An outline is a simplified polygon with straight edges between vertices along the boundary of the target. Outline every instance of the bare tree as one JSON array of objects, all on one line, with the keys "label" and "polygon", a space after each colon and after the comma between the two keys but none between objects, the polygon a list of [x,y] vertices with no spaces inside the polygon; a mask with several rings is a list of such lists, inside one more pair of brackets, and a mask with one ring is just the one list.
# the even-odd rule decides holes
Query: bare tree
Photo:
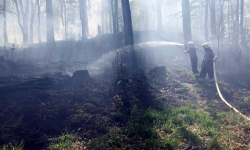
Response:
[{"label": "bare tree", "polygon": [[7,22],[6,19],[7,21],[6,8],[6,0],[3,0],[3,26],[4,40],[4,44],[7,44],[8,42],[7,28],[6,24]]},{"label": "bare tree", "polygon": [[64,33],[63,36],[64,34],[64,39],[67,40],[67,15],[66,4],[65,0],[61,0],[59,1],[60,3],[60,15],[63,27],[64,27]]},{"label": "bare tree", "polygon": [[118,13],[119,13],[118,10],[118,0],[114,0],[114,4],[115,14],[114,13],[115,20],[115,24],[117,32],[119,32],[119,26]]},{"label": "bare tree", "polygon": [[191,24],[190,11],[190,5],[189,0],[182,0],[182,10],[183,26],[183,31],[185,43],[186,43],[192,40]]},{"label": "bare tree", "polygon": [[162,0],[157,0],[157,29],[158,31],[162,31],[162,6],[161,8],[162,4]]},{"label": "bare tree", "polygon": [[32,0],[31,2],[31,12],[30,27],[30,44],[32,44],[34,40],[33,31],[34,18],[35,18],[36,7],[34,5]]},{"label": "bare tree", "polygon": [[216,7],[215,0],[211,0],[210,8],[211,20],[211,34],[214,36],[216,36],[216,12],[215,7],[216,9],[215,5]]},{"label": "bare tree", "polygon": [[117,15],[118,17],[117,13],[118,13],[116,9],[117,0],[110,0],[111,4],[112,19],[113,21],[113,29],[114,33],[117,33],[118,31],[118,20],[116,19],[118,19]]},{"label": "bare tree", "polygon": [[241,40],[241,44],[244,46],[246,46],[246,41],[244,29],[244,0],[241,0],[241,6],[240,11],[241,9],[240,13],[241,11],[240,16],[240,28]]},{"label": "bare tree", "polygon": [[40,44],[42,42],[41,37],[41,30],[40,32],[41,27],[39,26],[41,26],[40,21],[41,17],[39,16],[41,16],[40,5],[40,0],[36,0],[37,7],[38,13],[38,17],[37,15],[38,19],[37,17],[38,23],[38,29],[37,30],[38,40]]},{"label": "bare tree", "polygon": [[55,45],[54,31],[54,27],[53,12],[53,7],[52,0],[46,0],[46,20],[47,36],[47,46],[50,48],[54,47]]},{"label": "bare tree", "polygon": [[209,0],[206,0],[205,9],[205,19],[204,23],[205,33],[205,39],[207,42],[209,34],[208,29],[208,10]]},{"label": "bare tree", "polygon": [[80,18],[82,26],[82,40],[83,40],[87,39],[87,32],[88,34],[87,27],[88,22],[87,13],[86,0],[79,0],[79,6]]},{"label": "bare tree", "polygon": [[126,47],[128,45],[134,45],[133,32],[132,22],[131,13],[130,7],[129,0],[121,0],[122,4],[123,14],[124,27],[125,37],[125,43]]},{"label": "bare tree", "polygon": [[69,39],[68,38],[68,28],[67,15],[67,9],[65,0],[63,0],[64,16],[64,21],[65,25],[64,23],[65,33],[65,40]]},{"label": "bare tree", "polygon": [[234,34],[235,40],[235,45],[238,49],[239,45],[239,25],[240,27],[239,22],[239,0],[236,0],[236,7],[235,14],[236,12],[235,26],[235,36]]},{"label": "bare tree", "polygon": [[[13,0],[15,4],[18,18],[18,23],[21,29],[23,38],[23,44],[27,44],[28,42],[29,37],[28,34],[28,24],[29,12],[29,8],[30,0],[21,0],[19,2],[19,4],[17,0]],[[25,2],[25,8],[23,5],[23,1]],[[22,23],[21,21],[22,18]],[[19,8],[20,6],[20,10]]]}]

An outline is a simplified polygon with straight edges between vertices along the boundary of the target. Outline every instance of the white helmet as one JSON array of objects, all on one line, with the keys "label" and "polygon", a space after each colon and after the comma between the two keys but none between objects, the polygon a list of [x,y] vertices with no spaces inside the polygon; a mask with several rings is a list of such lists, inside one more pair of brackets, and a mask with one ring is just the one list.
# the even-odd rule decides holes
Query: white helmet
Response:
[{"label": "white helmet", "polygon": [[194,47],[194,42],[192,41],[190,41],[186,44],[190,47]]},{"label": "white helmet", "polygon": [[202,47],[205,48],[211,48],[209,43],[205,42],[207,43],[202,44]]}]

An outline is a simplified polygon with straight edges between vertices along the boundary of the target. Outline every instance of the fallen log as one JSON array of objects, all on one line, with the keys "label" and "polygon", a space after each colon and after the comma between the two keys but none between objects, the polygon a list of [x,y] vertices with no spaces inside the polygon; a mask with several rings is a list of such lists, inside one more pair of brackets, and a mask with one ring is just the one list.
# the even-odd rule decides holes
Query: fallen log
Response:
[{"label": "fallen log", "polygon": [[44,77],[44,78],[32,80],[17,84],[8,85],[6,86],[0,87],[0,95],[5,95],[13,92],[20,91],[25,91],[31,89],[42,90],[46,90],[48,89],[53,85],[54,81],[53,79],[46,77]]}]

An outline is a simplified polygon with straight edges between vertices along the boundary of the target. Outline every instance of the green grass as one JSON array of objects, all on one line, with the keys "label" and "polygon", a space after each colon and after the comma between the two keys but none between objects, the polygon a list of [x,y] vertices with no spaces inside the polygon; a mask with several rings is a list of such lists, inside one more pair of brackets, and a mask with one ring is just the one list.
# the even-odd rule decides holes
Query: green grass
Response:
[{"label": "green grass", "polygon": [[[161,136],[166,145],[170,145],[171,147],[175,149],[179,149],[181,145],[177,144],[185,141],[184,140],[184,139],[190,143],[197,144],[203,143],[199,136],[207,135],[206,136],[211,136],[211,140],[214,136],[218,135],[219,127],[220,126],[219,121],[215,120],[209,113],[203,111],[203,110],[191,105],[189,105],[179,108],[175,108],[171,106],[167,106],[164,111],[160,111],[150,110],[151,114],[154,119],[156,124],[156,128],[160,128],[160,129],[163,133],[169,135],[167,136]],[[195,126],[196,132],[191,131]]]},{"label": "green grass", "polygon": [[201,94],[203,90],[202,91],[202,86],[199,84],[195,84],[195,86],[198,94],[199,92]]},{"label": "green grass", "polygon": [[176,108],[172,106],[166,106],[165,109],[160,111],[152,109],[144,110],[135,109],[132,113],[131,117],[125,127],[119,128],[112,132],[110,132],[102,137],[91,140],[88,146],[88,149],[105,149],[105,147],[112,147],[116,149],[127,149],[125,148],[136,149],[182,149],[183,143],[196,144],[194,145],[204,144],[204,142],[201,137],[203,136],[210,137],[210,141],[205,144],[209,145],[211,148],[216,147],[221,147],[217,140],[219,136],[219,129],[220,125],[219,121],[215,119],[210,114],[199,108],[192,105],[188,105],[180,108]]},{"label": "green grass", "polygon": [[175,73],[184,73],[186,70],[184,68],[178,67],[174,67],[173,70]]},{"label": "green grass", "polygon": [[227,83],[222,81],[221,83],[220,81],[221,92],[224,94],[228,96],[232,96],[234,94],[230,87],[231,86]]}]

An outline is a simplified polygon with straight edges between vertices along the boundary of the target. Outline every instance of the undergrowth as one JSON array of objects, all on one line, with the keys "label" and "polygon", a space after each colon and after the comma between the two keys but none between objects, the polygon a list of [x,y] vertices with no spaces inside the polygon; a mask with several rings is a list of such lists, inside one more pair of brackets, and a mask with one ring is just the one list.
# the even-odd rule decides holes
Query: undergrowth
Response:
[{"label": "undergrowth", "polygon": [[[142,110],[134,110],[131,117],[126,126],[122,127],[117,127],[111,128],[109,133],[99,138],[92,139],[90,143],[88,143],[88,149],[96,149],[96,150],[109,148],[120,149],[181,149],[186,147],[185,143],[192,145],[207,145],[211,148],[218,148],[223,147],[218,143],[219,133],[219,129],[220,125],[219,121],[215,119],[208,113],[203,111],[203,110],[191,105],[187,105],[180,108],[176,108],[172,106],[166,106],[164,110],[162,111],[152,109]],[[204,143],[204,139],[201,137],[207,137],[207,136],[211,138]]]},{"label": "undergrowth", "polygon": [[4,145],[2,149],[3,150],[23,150],[24,148],[24,144],[23,140],[20,144],[16,145],[12,145],[11,143],[7,145]]},{"label": "undergrowth", "polygon": [[77,138],[76,139],[76,135],[67,133],[65,134],[61,134],[63,135],[57,138],[53,139],[52,140],[52,141],[50,145],[49,146],[49,150],[63,150],[61,149],[68,150],[73,149],[72,147],[74,142],[75,142]]}]

